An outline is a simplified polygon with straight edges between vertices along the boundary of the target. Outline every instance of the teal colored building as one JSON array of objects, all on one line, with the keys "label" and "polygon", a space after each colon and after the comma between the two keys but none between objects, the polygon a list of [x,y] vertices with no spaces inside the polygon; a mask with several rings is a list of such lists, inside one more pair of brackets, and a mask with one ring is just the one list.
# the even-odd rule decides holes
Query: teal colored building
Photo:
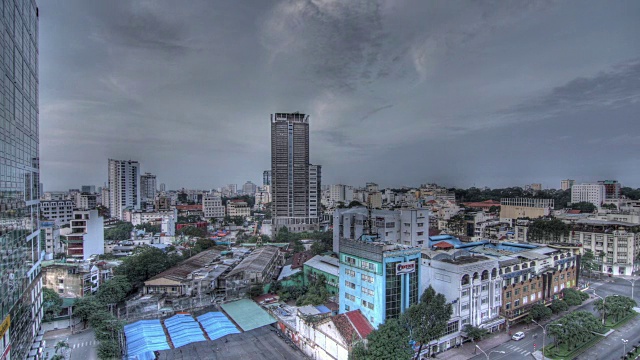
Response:
[{"label": "teal colored building", "polygon": [[303,264],[304,279],[304,284],[309,285],[311,279],[315,279],[320,275],[324,275],[326,279],[326,290],[333,296],[337,296],[339,292],[339,260],[336,258],[328,256],[316,255]]},{"label": "teal colored building", "polygon": [[369,241],[365,240],[340,239],[339,257],[340,293],[339,301],[341,313],[359,309],[375,328],[390,318],[396,318],[413,304],[417,303],[422,292],[420,281],[420,266],[421,248],[373,241]]}]

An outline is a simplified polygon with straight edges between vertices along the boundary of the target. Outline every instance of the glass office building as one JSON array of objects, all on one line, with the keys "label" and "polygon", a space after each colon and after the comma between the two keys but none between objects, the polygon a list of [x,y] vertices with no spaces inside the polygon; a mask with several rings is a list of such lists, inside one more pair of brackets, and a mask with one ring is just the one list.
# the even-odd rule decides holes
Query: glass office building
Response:
[{"label": "glass office building", "polygon": [[34,0],[0,0],[0,76],[0,275],[0,309],[1,313],[0,334],[0,359],[40,359],[43,350],[33,345],[42,317],[42,289],[40,266],[44,253],[41,248],[38,219],[39,209],[39,135],[38,104],[38,10]]}]

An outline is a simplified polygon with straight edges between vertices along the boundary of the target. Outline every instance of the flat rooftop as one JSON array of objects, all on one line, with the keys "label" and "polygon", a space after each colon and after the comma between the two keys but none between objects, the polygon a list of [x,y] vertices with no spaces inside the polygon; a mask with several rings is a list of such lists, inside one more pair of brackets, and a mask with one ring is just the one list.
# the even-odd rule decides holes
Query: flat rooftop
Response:
[{"label": "flat rooftop", "polygon": [[304,359],[307,357],[294,346],[290,345],[277,335],[275,328],[271,326],[264,326],[253,330],[238,334],[232,334],[216,340],[210,341],[202,341],[186,345],[179,348],[159,351],[158,360],[189,360],[193,359],[206,360],[217,360],[221,359],[230,360],[267,360],[276,359],[293,360]]},{"label": "flat rooftop", "polygon": [[468,264],[482,261],[491,260],[487,257],[477,255],[479,256],[463,256],[457,257],[454,259],[443,259],[438,261],[441,261],[446,263],[457,264]]}]

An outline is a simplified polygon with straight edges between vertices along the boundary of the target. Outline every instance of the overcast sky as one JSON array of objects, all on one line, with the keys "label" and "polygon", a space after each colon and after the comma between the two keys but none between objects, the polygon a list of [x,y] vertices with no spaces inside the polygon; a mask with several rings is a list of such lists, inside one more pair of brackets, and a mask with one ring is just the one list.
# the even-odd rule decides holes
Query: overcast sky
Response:
[{"label": "overcast sky", "polygon": [[369,180],[384,186],[418,185],[429,181],[449,186],[522,186],[533,182],[556,188],[564,177],[584,181],[616,179],[629,186],[640,187],[640,1],[384,1],[217,1],[76,1],[40,1],[40,133],[41,169],[45,190],[64,190],[86,184],[102,185],[107,179],[107,158],[139,160],[143,172],[153,172],[170,190],[182,187],[207,189],[249,180],[261,184],[262,171],[270,168],[270,113],[299,111],[310,115],[311,163],[323,165],[323,184],[343,183],[361,186]]}]

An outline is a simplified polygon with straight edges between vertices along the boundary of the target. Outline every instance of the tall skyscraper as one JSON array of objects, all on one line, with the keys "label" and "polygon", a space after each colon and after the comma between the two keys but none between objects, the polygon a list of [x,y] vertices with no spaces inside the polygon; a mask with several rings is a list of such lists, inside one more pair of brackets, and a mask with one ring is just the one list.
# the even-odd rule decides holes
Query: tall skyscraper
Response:
[{"label": "tall skyscraper", "polygon": [[39,124],[38,95],[38,10],[34,0],[4,1],[0,15],[0,49],[3,56],[0,62],[0,72],[3,76],[0,82],[0,134],[0,232],[0,309],[1,313],[0,334],[1,358],[26,359],[34,343],[34,339],[41,327],[42,307],[41,254],[39,219]]},{"label": "tall skyscraper", "polygon": [[164,192],[166,191],[166,187],[165,183],[161,183],[160,186],[160,192]]},{"label": "tall skyscraper", "polygon": [[123,220],[123,210],[126,208],[139,209],[140,204],[139,193],[139,165],[138,161],[126,160],[117,160],[109,159],[108,171],[109,203],[109,207],[111,216]]},{"label": "tall skyscraper", "polygon": [[[310,179],[313,178],[314,193],[320,187],[319,180],[320,171],[319,167],[313,167],[313,173],[310,178],[309,147],[309,115],[297,113],[277,113],[271,115],[271,174],[272,214],[276,231],[285,225],[291,231],[297,232],[301,231],[314,230],[318,228],[318,216],[315,212],[312,214]],[[317,203],[313,205],[317,207]]]},{"label": "tall skyscraper", "polygon": [[263,172],[263,186],[270,186],[271,184],[271,172],[270,170],[266,170],[264,171]]},{"label": "tall skyscraper", "polygon": [[140,194],[141,202],[144,202],[148,204],[153,204],[154,202],[157,190],[156,180],[156,176],[148,172],[140,176]]}]

